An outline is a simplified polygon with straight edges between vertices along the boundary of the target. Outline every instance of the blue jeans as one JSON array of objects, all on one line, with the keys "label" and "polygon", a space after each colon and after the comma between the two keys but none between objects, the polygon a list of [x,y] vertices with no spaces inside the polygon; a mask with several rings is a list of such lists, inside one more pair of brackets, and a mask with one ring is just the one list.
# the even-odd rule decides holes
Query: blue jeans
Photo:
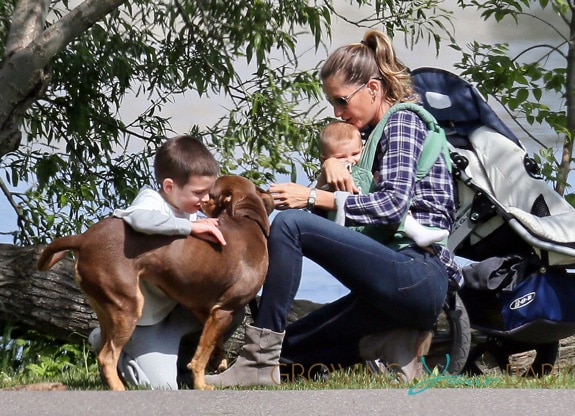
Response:
[{"label": "blue jeans", "polygon": [[[442,307],[447,292],[448,278],[445,267],[439,258],[418,247],[408,248],[397,252],[366,236],[318,216],[301,210],[288,210],[278,214],[273,221],[268,244],[270,263],[261,298],[260,307],[254,325],[277,332],[286,331],[282,352],[282,362],[293,362],[332,359],[343,365],[349,365],[360,360],[358,349],[359,340],[367,335],[392,329],[407,328],[426,330],[432,328]],[[304,256],[321,266],[350,290],[350,294],[317,310],[286,328],[287,316],[300,283]]]}]

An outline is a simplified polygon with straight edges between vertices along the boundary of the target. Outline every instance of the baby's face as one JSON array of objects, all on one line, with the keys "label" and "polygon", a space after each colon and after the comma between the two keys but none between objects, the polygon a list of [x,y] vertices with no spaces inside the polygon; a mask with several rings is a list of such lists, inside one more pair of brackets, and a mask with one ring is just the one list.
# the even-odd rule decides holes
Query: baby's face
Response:
[{"label": "baby's face", "polygon": [[362,144],[360,139],[354,140],[349,141],[337,143],[326,147],[323,152],[321,156],[323,160],[332,157],[337,159],[343,163],[348,163],[352,165],[357,164],[360,158],[362,150]]}]

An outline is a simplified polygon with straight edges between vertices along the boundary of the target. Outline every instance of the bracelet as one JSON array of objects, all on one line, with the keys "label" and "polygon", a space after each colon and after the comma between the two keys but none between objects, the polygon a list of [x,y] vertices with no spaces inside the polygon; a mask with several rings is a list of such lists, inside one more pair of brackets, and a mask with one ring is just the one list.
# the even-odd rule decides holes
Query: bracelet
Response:
[{"label": "bracelet", "polygon": [[316,201],[317,193],[316,188],[314,187],[312,188],[311,189],[308,197],[307,206],[307,210],[311,211],[314,209]]}]

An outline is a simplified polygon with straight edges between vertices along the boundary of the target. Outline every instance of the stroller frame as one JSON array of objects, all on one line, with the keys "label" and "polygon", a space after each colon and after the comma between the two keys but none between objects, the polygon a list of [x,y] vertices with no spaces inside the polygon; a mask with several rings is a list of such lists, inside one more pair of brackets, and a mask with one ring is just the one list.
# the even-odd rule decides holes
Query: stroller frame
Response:
[{"label": "stroller frame", "polygon": [[[575,265],[575,229],[571,230],[566,224],[575,224],[575,209],[549,187],[540,177],[535,161],[528,156],[521,142],[501,120],[473,86],[455,74],[436,68],[422,67],[412,71],[414,86],[421,98],[424,107],[433,114],[445,131],[449,142],[458,204],[456,219],[448,244],[453,254],[478,263],[489,258],[516,255],[526,258],[530,256],[538,260],[542,270],[565,272],[565,278],[575,278],[566,269]],[[539,321],[511,331],[474,322],[476,304],[461,303],[457,294],[451,294],[443,308],[450,321],[470,319],[472,345],[464,366],[456,365],[448,370],[453,373],[461,371],[477,374],[481,372],[476,362],[486,351],[494,355],[500,368],[506,370],[510,354],[536,349],[537,355],[532,367],[537,375],[549,372],[555,362],[559,340],[575,333],[575,321],[564,324],[544,335],[539,333],[552,323]],[[450,322],[451,326],[461,330],[452,332],[450,336],[468,339],[470,335],[463,333],[469,322]],[[445,351],[444,347],[434,351],[434,345],[445,344],[445,339],[432,343],[432,354],[437,357],[439,351]],[[462,345],[460,340],[452,340],[452,350]]]}]

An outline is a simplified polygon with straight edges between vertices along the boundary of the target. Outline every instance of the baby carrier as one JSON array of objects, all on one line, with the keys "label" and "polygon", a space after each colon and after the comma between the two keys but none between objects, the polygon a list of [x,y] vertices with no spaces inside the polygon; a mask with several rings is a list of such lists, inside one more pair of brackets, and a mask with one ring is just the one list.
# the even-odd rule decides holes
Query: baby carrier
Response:
[{"label": "baby carrier", "polygon": [[[527,154],[521,142],[498,117],[472,85],[452,73],[437,68],[420,68],[412,71],[414,83],[425,107],[437,120],[446,132],[450,148],[456,187],[457,216],[448,244],[454,255],[471,262],[463,267],[465,286],[458,292],[471,325],[472,345],[463,371],[481,373],[476,361],[488,351],[494,356],[500,368],[506,372],[510,354],[532,350],[538,351],[530,370],[537,374],[549,371],[555,362],[559,340],[575,334],[575,277],[568,271],[575,263],[575,209],[545,183],[538,173],[537,164]],[[468,319],[464,312],[452,319]]]}]

